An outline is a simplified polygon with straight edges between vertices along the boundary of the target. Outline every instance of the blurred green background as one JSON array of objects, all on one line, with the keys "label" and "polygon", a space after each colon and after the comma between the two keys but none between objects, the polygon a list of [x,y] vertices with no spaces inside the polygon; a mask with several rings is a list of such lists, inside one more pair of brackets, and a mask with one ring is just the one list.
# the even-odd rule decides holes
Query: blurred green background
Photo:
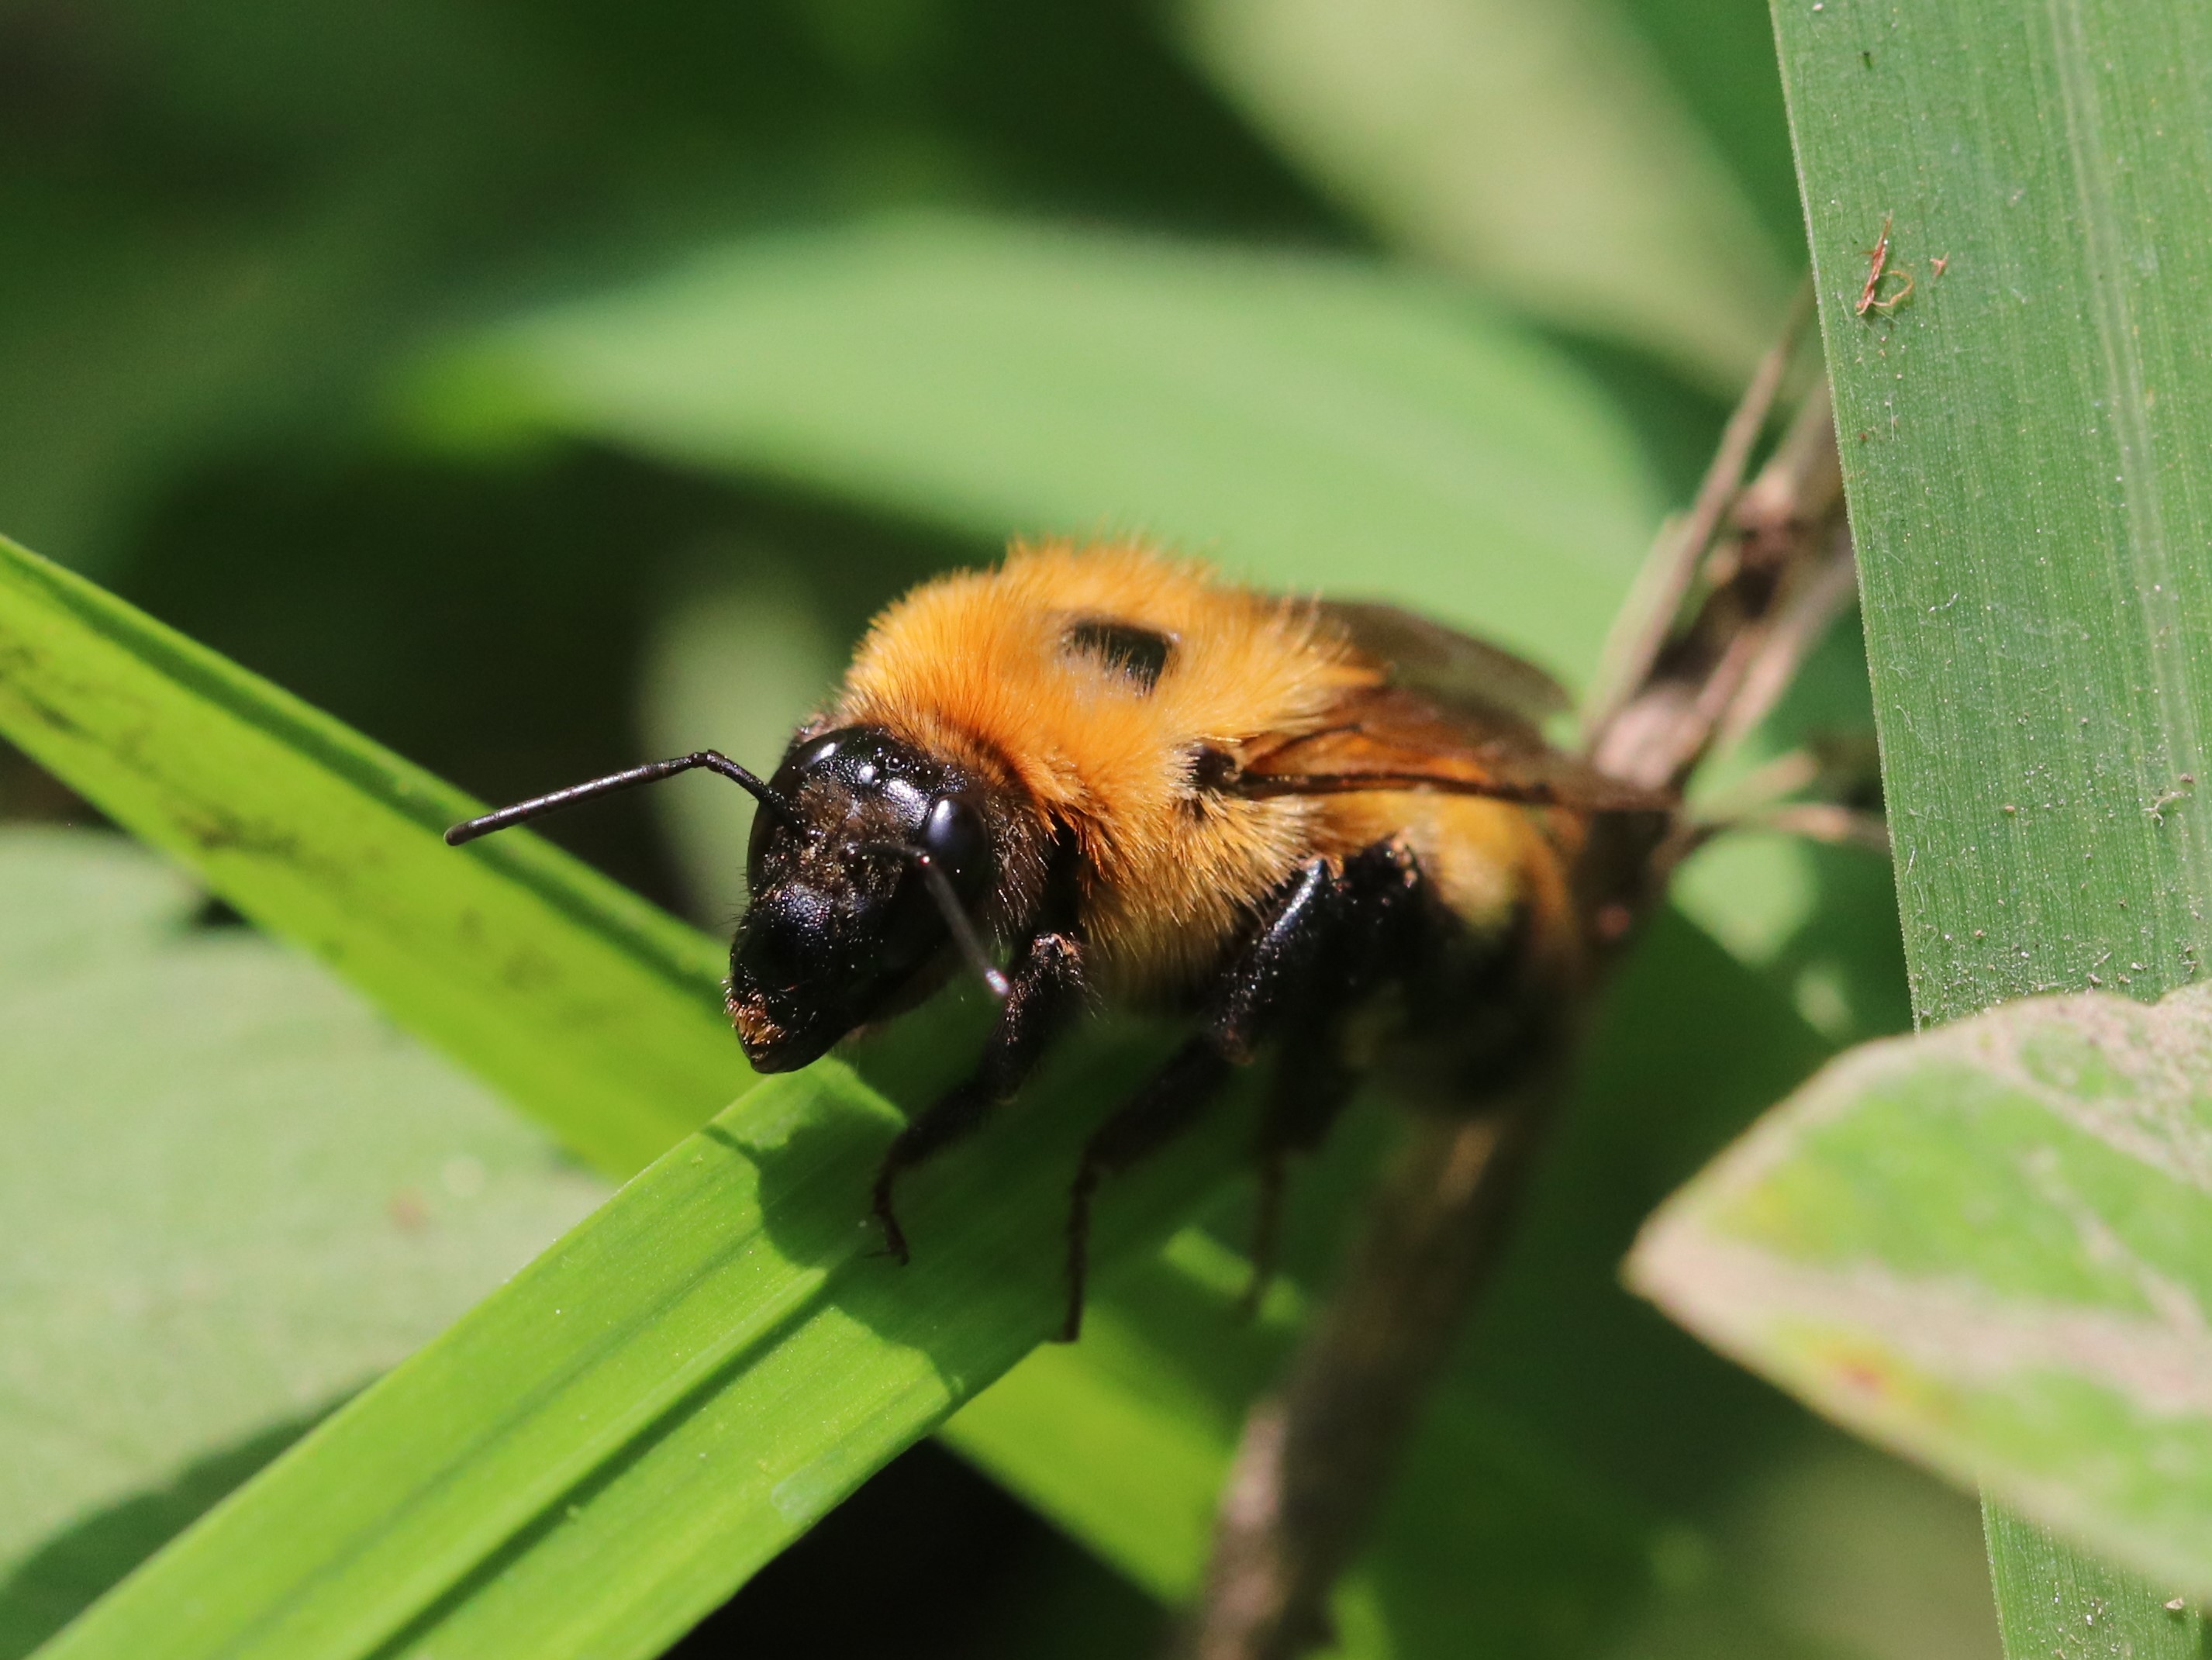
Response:
[{"label": "blurred green background", "polygon": [[[1577,678],[1663,508],[1686,497],[1803,263],[1802,233],[1765,10],[1756,0],[787,0],[757,4],[163,4],[146,0],[7,0],[0,27],[0,527],[490,800],[708,742],[766,765],[879,604],[927,570],[988,557],[1014,532],[1152,531],[1275,583],[1390,594],[1495,635]],[[1701,1532],[1668,1533],[1655,1578],[1699,1584],[1719,1551],[1767,1609],[1737,1633],[1709,1606],[1627,1617],[1608,1653],[1770,1652],[1776,1629],[1808,1656],[1991,1653],[1972,1508],[1758,1394],[1757,1455],[1702,1494]],[[692,1638],[685,1651],[1021,1653],[1135,1652],[1160,1618],[1154,1604],[947,1453],[926,1445],[896,1463]],[[1794,1009],[1808,1051],[1902,1025],[1906,1010],[1887,870],[1861,855],[1743,838],[1686,873],[1682,907]],[[184,1438],[82,1488],[66,1533],[0,1540],[27,1633],[212,1499],[390,1353],[337,1359],[268,1434]],[[718,928],[739,908],[744,805],[690,786],[615,800],[550,826],[553,836],[662,903]],[[582,1203],[549,1164],[543,1190],[398,1327],[425,1336]],[[1797,703],[1799,726],[1863,727],[1863,676],[1848,634],[1823,655]],[[0,747],[0,818],[96,824],[62,787]],[[1725,1418],[1754,1389],[1709,1362],[1707,1414]],[[149,1043],[121,1000],[98,1031]],[[115,925],[191,906],[154,894]],[[398,1197],[364,1227],[414,1226]],[[482,1184],[447,1158],[444,1190]],[[168,1486],[133,1499],[148,1463]]]}]

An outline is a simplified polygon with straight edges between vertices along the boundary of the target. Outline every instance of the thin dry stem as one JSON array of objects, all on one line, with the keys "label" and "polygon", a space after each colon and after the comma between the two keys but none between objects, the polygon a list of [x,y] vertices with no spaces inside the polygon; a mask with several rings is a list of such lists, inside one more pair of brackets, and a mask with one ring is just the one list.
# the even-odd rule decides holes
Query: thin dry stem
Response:
[{"label": "thin dry stem", "polygon": [[1794,301],[1782,331],[1757,368],[1727,424],[1689,512],[1663,524],[1605,648],[1586,711],[1586,727],[1593,731],[1607,727],[1643,684],[1675,625],[1702,556],[1739,491],[1752,453],[1766,425],[1813,310],[1809,280]]},{"label": "thin dry stem", "polygon": [[1449,1350],[1462,1308],[1495,1262],[1523,1184],[1519,1179],[1558,1091],[1548,1078],[1522,1098],[1477,1119],[1422,1119],[1377,1189],[1344,1279],[1358,1294],[1334,1296],[1317,1317],[1282,1389],[1253,1408],[1226,1487],[1206,1590],[1187,1640],[1191,1660],[1288,1660],[1328,1639],[1328,1593],[1361,1543],[1397,1452]]},{"label": "thin dry stem", "polygon": [[1770,714],[1790,685],[1807,656],[1856,597],[1856,569],[1847,541],[1835,555],[1810,571],[1746,662],[1741,682],[1722,708],[1711,748],[1723,753],[1746,737]]},{"label": "thin dry stem", "polygon": [[1764,829],[1831,844],[1859,847],[1888,858],[1892,849],[1886,818],[1882,815],[1826,802],[1790,803],[1736,821],[1727,828]]},{"label": "thin dry stem", "polygon": [[1842,532],[1840,473],[1835,463],[1832,420],[1823,386],[1808,398],[1784,441],[1755,481],[1729,504],[1729,533],[1699,554],[1707,588],[1696,614],[1655,655],[1634,695],[1591,734],[1589,753],[1601,769],[1648,787],[1678,789],[1718,743],[1733,740],[1769,711],[1824,629],[1847,605],[1854,591],[1849,539]]}]

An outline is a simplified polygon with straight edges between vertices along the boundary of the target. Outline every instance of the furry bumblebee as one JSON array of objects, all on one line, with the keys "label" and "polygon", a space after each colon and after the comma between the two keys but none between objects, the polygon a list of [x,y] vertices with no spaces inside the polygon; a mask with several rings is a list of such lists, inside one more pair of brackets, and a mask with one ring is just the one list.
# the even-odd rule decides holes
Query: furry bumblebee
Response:
[{"label": "furry bumblebee", "polygon": [[1087,1143],[1071,1189],[1065,1339],[1080,1329],[1090,1205],[1101,1181],[1149,1154],[1194,1121],[1236,1069],[1271,1049],[1274,1071],[1258,1135],[1263,1201],[1256,1259],[1265,1272],[1285,1157],[1317,1143],[1367,1066],[1387,1066],[1415,1096],[1462,1110],[1496,1091],[1578,972],[1587,931],[1574,875],[1595,816],[1668,807],[1548,745],[1540,725],[1565,698],[1541,672],[1498,650],[1395,608],[1267,597],[1137,544],[1018,546],[999,568],[927,581],[874,622],[829,710],[804,726],[769,779],[708,750],[568,788],[453,827],[453,844],[607,792],[705,767],[744,787],[759,802],[746,866],[751,898],[733,942],[726,1004],[746,1056],[763,1073],[803,1067],[856,1029],[915,1006],[968,962],[1004,1000],[974,1073],[911,1122],[887,1151],[872,1202],[890,1254],[908,1257],[894,1201],[900,1176],[972,1131],[1015,1094],[1051,1043],[1093,997],[1195,1017],[1188,1041]]}]

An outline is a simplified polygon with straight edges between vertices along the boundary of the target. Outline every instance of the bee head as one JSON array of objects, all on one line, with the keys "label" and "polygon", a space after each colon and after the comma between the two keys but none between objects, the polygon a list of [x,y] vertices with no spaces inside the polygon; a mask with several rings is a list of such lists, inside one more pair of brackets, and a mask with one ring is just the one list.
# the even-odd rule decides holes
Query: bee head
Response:
[{"label": "bee head", "polygon": [[973,917],[992,892],[995,871],[982,794],[973,778],[877,727],[850,727],[805,739],[795,745],[768,785],[770,795],[787,810],[771,811],[764,796],[747,854],[750,903],[733,941],[727,1006],[749,1061],[760,1072],[786,1072],[810,1063],[854,1028],[909,1005],[936,986],[957,951],[968,954],[1003,994],[1004,982],[984,959]]}]

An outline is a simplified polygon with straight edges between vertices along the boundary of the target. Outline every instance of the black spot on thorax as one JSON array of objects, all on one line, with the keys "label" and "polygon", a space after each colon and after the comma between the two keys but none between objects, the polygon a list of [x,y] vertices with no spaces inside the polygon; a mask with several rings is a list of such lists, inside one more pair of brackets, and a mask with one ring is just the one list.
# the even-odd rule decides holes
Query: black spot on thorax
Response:
[{"label": "black spot on thorax", "polygon": [[1173,642],[1166,635],[1128,623],[1105,618],[1086,618],[1072,624],[1062,639],[1066,650],[1091,658],[1102,666],[1129,680],[1140,692],[1149,693],[1156,687],[1173,653]]}]

